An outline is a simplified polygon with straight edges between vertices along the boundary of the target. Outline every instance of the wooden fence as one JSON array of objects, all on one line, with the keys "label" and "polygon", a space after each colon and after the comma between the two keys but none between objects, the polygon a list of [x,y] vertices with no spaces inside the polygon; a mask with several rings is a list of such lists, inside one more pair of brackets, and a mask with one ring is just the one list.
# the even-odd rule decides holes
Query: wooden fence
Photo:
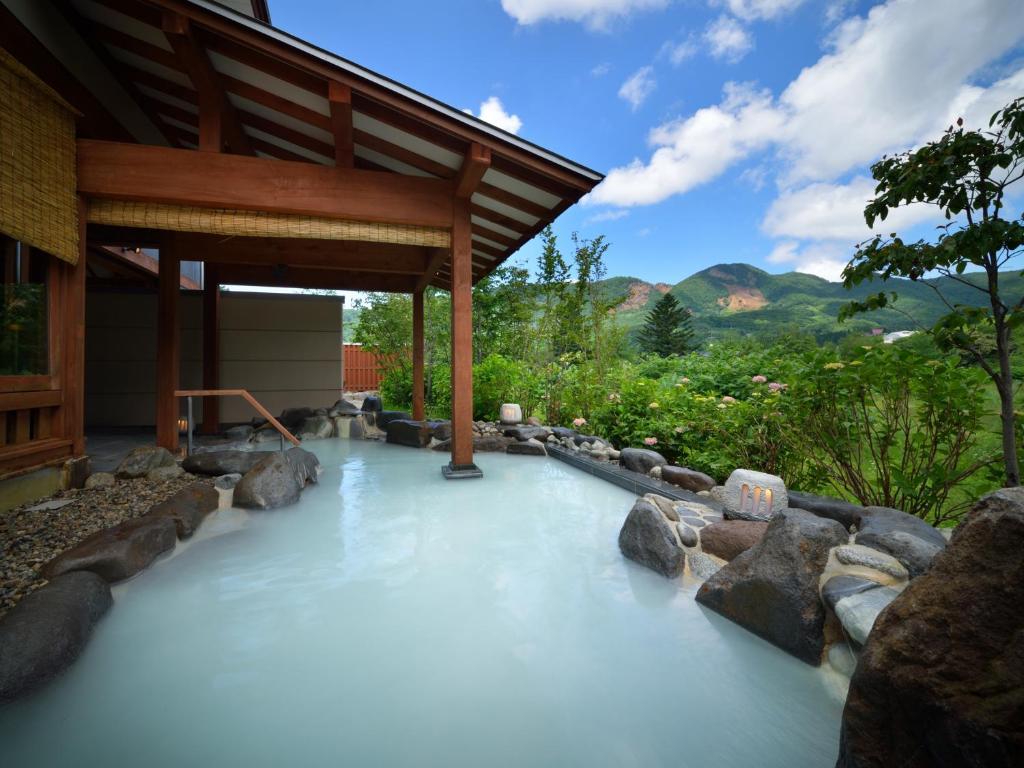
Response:
[{"label": "wooden fence", "polygon": [[360,391],[375,390],[379,388],[381,377],[380,367],[376,355],[372,352],[363,348],[361,344],[345,343],[343,347],[342,378],[344,391]]}]

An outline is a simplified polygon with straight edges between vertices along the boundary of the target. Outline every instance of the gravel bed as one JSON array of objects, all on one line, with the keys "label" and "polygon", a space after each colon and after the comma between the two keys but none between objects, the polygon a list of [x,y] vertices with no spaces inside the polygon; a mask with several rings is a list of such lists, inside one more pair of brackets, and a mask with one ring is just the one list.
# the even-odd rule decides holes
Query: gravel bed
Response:
[{"label": "gravel bed", "polygon": [[[117,480],[113,486],[91,489],[71,489],[0,514],[0,616],[2,616],[24,596],[47,583],[36,570],[57,555],[98,531],[147,513],[152,507],[200,478],[187,473],[177,478],[156,482],[145,479]],[[58,509],[31,511],[27,509],[48,500],[71,500],[69,504]]]}]

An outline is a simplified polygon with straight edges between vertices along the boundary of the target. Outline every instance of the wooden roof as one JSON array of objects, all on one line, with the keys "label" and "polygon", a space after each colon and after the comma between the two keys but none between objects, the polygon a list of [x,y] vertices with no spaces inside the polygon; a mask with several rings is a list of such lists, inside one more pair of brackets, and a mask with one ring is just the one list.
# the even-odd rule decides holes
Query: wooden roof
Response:
[{"label": "wooden roof", "polygon": [[[231,152],[332,166],[342,144],[350,142],[355,168],[412,176],[455,179],[474,143],[491,149],[491,161],[471,199],[473,281],[489,273],[602,179],[598,173],[380,75],[277,30],[252,15],[226,7],[248,5],[243,1],[222,4],[204,0],[52,0],[152,124],[169,147],[199,147],[199,79],[213,80],[227,101],[226,130]],[[436,274],[442,283],[450,278],[447,264]],[[347,101],[351,112],[339,114],[338,104]]]}]

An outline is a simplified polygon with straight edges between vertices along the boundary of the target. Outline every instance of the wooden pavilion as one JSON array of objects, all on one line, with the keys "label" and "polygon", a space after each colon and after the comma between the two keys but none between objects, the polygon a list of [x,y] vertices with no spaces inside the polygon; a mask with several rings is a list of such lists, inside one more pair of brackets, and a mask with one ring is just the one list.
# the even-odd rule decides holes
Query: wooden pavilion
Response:
[{"label": "wooden pavilion", "polygon": [[[180,262],[204,261],[203,388],[218,389],[217,324],[219,285],[228,284],[402,292],[414,295],[414,418],[423,419],[423,292],[429,285],[450,291],[452,311],[452,453],[449,474],[473,473],[471,288],[600,181],[600,174],[272,27],[264,0],[0,0],[0,65],[5,91],[0,102],[0,229],[4,237],[5,290],[31,279],[45,286],[48,313],[46,361],[30,372],[0,370],[0,476],[84,454],[83,399],[85,272],[89,249],[158,248],[157,443],[174,450],[178,444]],[[217,400],[209,399],[203,412],[207,427],[217,426]]]}]

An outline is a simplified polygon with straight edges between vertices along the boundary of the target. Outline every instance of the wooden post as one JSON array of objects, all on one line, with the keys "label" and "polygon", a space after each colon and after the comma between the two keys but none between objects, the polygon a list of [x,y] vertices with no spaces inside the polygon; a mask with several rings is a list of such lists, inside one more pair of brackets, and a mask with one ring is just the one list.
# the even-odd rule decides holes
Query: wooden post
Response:
[{"label": "wooden post", "polygon": [[63,343],[61,377],[64,401],[62,409],[64,436],[72,440],[72,455],[77,456],[85,454],[84,417],[85,352],[85,320],[87,249],[86,202],[80,197],[78,201],[79,255],[76,265],[62,265],[65,271],[63,308],[65,327]]},{"label": "wooden post", "polygon": [[179,255],[174,247],[173,235],[168,234],[162,243],[159,255],[157,339],[156,426],[157,444],[174,453],[178,451],[179,437],[178,427],[179,407],[174,393],[180,386],[180,344],[179,302],[180,298],[180,268]]},{"label": "wooden post", "polygon": [[[219,314],[220,294],[218,272],[217,266],[208,262],[204,266],[203,305],[203,389],[210,390],[219,389],[219,369],[220,357],[219,334]],[[220,432],[219,413],[219,398],[209,397],[203,399],[203,418],[201,432],[210,435]]]},{"label": "wooden post", "polygon": [[423,421],[425,417],[424,358],[424,294],[422,290],[418,290],[413,293],[413,302],[412,306],[413,316],[412,322],[413,344],[413,390],[412,394],[413,420]]},{"label": "wooden post", "polygon": [[351,89],[348,85],[335,81],[330,81],[328,90],[330,114],[334,138],[336,167],[352,168],[354,161],[353,153],[354,149]]},{"label": "wooden post", "polygon": [[447,478],[479,477],[483,475],[473,462],[472,332],[472,274],[469,200],[455,198],[451,254],[451,327],[452,347],[451,358],[452,380],[452,419],[451,462],[443,471]]}]

